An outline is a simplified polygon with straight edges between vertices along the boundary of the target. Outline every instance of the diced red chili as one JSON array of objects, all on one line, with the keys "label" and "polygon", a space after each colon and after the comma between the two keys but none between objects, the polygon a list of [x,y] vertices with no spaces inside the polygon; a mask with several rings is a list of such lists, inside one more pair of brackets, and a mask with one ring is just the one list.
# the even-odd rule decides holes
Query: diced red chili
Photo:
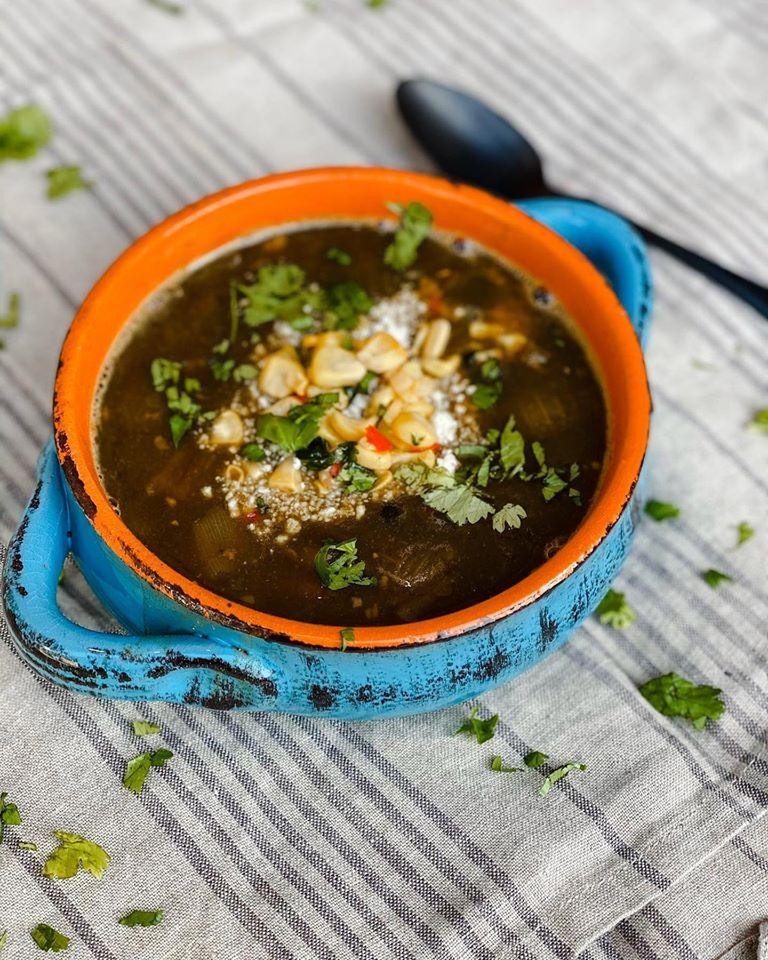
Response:
[{"label": "diced red chili", "polygon": [[336,478],[340,472],[342,468],[342,464],[339,462],[335,462],[337,463],[332,464],[329,470],[330,475],[332,478]]},{"label": "diced red chili", "polygon": [[365,435],[367,440],[378,452],[386,452],[390,451],[394,448],[394,444],[380,431],[374,425],[370,425],[366,428]]},{"label": "diced red chili", "polygon": [[246,524],[263,523],[263,513],[257,508],[255,508],[242,515]]}]

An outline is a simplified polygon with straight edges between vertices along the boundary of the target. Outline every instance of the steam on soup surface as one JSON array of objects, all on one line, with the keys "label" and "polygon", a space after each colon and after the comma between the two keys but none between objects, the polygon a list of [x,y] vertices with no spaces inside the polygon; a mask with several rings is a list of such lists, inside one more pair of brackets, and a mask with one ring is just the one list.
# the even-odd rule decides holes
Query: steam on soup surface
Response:
[{"label": "steam on soup surface", "polygon": [[110,363],[96,413],[97,447],[103,483],[129,529],[169,566],[223,596],[271,614],[346,627],[407,622],[464,608],[514,584],[552,555],[578,526],[596,487],[606,444],[606,419],[601,389],[561,307],[531,280],[471,244],[430,235],[430,213],[418,204],[406,206],[397,232],[377,224],[306,225],[219,256],[164,291],[140,314]]}]

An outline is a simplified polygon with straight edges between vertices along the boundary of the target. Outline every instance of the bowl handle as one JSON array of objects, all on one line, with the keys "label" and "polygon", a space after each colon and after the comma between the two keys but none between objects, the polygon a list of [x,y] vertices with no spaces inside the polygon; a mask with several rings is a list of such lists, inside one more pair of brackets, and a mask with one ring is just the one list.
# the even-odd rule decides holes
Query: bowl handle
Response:
[{"label": "bowl handle", "polygon": [[517,204],[521,209],[562,236],[581,251],[606,278],[624,307],[643,347],[647,336],[652,306],[652,288],[650,267],[645,244],[635,230],[617,214],[587,201],[553,198],[543,198],[523,201]]},{"label": "bowl handle", "polygon": [[185,634],[133,636],[96,631],[77,625],[64,616],[57,604],[57,586],[64,561],[70,549],[69,518],[63,483],[53,443],[49,440],[38,462],[38,483],[19,526],[9,544],[3,579],[3,601],[19,652],[38,671],[53,682],[91,694],[140,700],[157,699],[193,702],[222,707],[241,706],[269,708],[276,694],[272,668],[252,651],[238,650],[205,635]]}]

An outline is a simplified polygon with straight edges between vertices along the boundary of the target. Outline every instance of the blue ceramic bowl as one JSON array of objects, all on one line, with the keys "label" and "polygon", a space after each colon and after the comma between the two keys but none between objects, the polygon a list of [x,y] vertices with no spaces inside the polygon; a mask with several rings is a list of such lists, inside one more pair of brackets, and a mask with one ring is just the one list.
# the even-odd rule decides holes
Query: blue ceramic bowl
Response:
[{"label": "blue ceramic bowl", "polygon": [[[512,678],[558,647],[600,601],[627,555],[639,512],[637,486],[644,454],[650,408],[641,361],[634,361],[644,380],[630,400],[641,408],[639,432],[628,457],[622,449],[611,510],[605,510],[603,483],[582,525],[597,530],[552,561],[552,569],[519,584],[517,592],[453,617],[448,623],[427,622],[394,628],[367,628],[347,651],[329,647],[328,636],[339,630],[285,622],[276,630],[273,617],[248,622],[245,613],[224,600],[201,600],[202,592],[141,559],[126,530],[109,542],[86,486],[85,472],[64,429],[66,414],[57,421],[57,437],[42,452],[38,468],[38,484],[10,545],[4,575],[4,602],[19,654],[44,677],[80,692],[115,698],[182,702],[222,709],[253,709],[359,719],[427,711],[463,701]],[[531,249],[543,244],[537,277],[541,277],[551,248],[559,253],[615,304],[595,269],[606,279],[624,309],[613,308],[592,351],[603,377],[644,341],[651,308],[650,274],[644,246],[636,234],[618,217],[589,203],[549,199],[527,201],[513,208],[476,191],[419,175],[381,171],[314,171],[257,181],[201,202],[151,231],[184,250],[185,235],[194,236],[196,218],[248,196],[251,206],[298,178],[321,191],[329,178],[352,199],[336,215],[363,216],[365,204],[356,202],[355,186],[377,177],[388,198],[417,198],[439,210],[442,202],[467,206],[472,236],[471,219],[489,215],[531,235]],[[95,632],[71,623],[56,606],[57,581],[66,556],[71,553],[98,598],[130,635]],[[100,282],[75,323],[94,323],[92,299],[104,285],[114,285],[125,255]],[[503,229],[481,240],[513,260],[529,265],[507,248]],[[128,253],[140,260],[146,238]],[[611,436],[608,451],[621,447],[622,436]],[[580,327],[580,311],[562,297]],[[307,219],[320,219],[320,208],[307,209]],[[611,389],[607,389],[609,424],[612,419]],[[191,243],[187,263],[200,254]],[[120,525],[113,514],[110,530]]]}]

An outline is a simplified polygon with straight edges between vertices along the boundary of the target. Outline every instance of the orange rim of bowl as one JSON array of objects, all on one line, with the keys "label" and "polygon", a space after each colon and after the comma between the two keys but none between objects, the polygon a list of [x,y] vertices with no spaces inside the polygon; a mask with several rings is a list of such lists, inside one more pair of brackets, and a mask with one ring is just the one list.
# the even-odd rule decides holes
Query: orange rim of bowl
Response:
[{"label": "orange rim of bowl", "polygon": [[647,445],[651,405],[642,351],[628,317],[605,280],[581,253],[548,228],[510,204],[474,188],[426,175],[380,168],[318,168],[268,176],[221,191],[181,210],[143,235],[120,256],[95,285],[74,318],[62,348],[54,394],[54,422],[57,454],[71,491],[100,537],[137,575],[176,602],[230,628],[271,639],[338,649],[342,625],[318,625],[267,614],[226,599],[183,576],[159,559],[132,534],[110,504],[97,473],[91,423],[95,394],[103,367],[117,336],[148,296],[190,264],[235,241],[286,223],[389,217],[386,203],[418,200],[431,208],[438,229],[471,239],[519,267],[556,294],[582,333],[605,393],[609,427],[608,448],[600,485],[579,527],[558,552],[522,580],[494,596],[453,613],[406,624],[355,628],[355,649],[384,649],[454,637],[499,619],[531,603],[569,576],[598,546],[622,514],[637,481]]}]

